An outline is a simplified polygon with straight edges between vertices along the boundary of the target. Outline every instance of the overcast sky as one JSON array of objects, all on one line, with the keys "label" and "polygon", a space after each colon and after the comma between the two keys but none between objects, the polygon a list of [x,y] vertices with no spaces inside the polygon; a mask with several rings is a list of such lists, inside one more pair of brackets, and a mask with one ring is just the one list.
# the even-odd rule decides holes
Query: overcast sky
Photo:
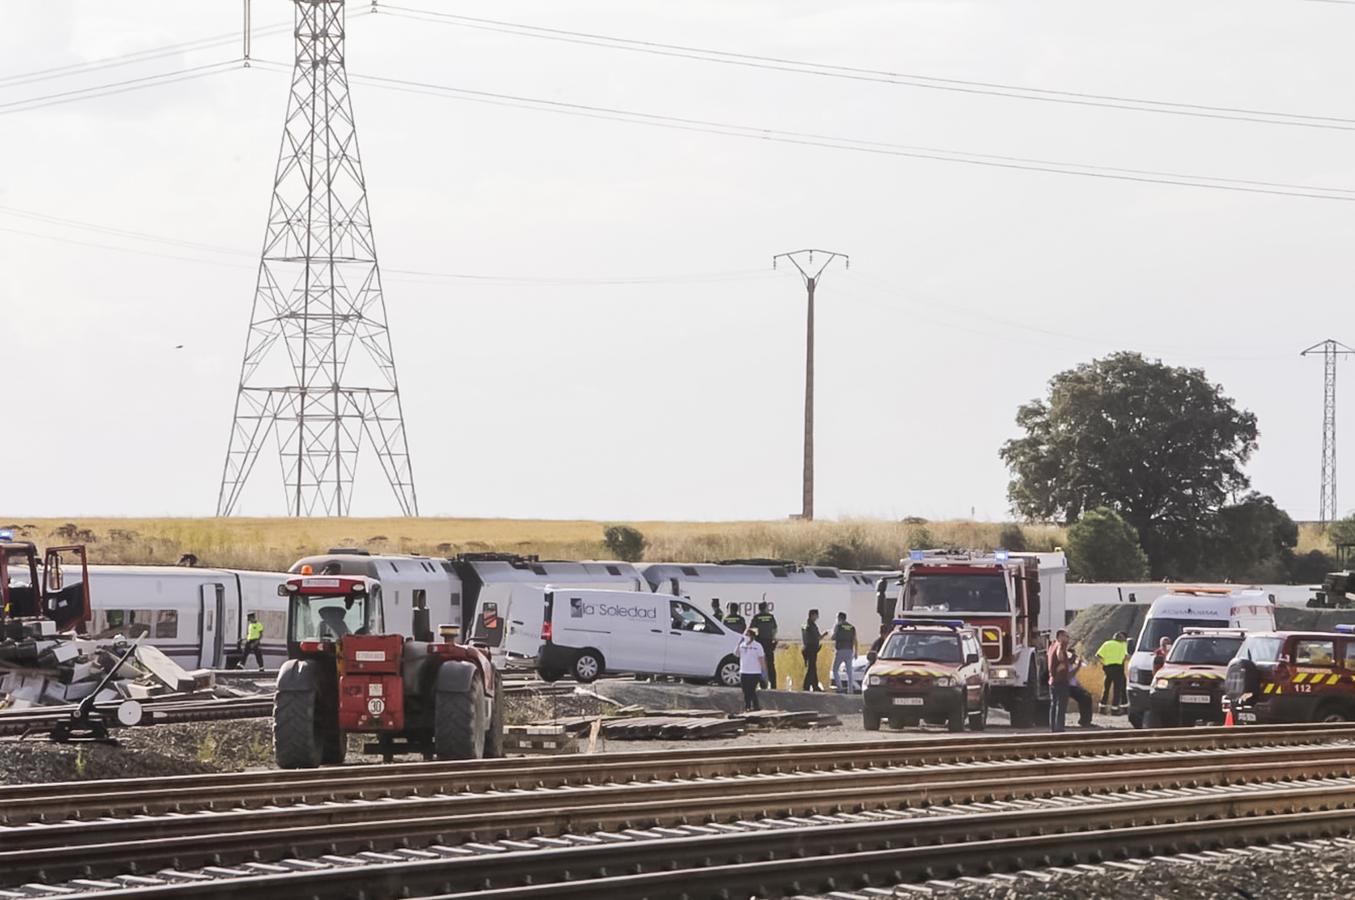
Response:
[{"label": "overcast sky", "polygon": [[[818,293],[817,505],[820,516],[1007,517],[1006,472],[997,455],[1019,404],[1042,394],[1052,373],[1122,348],[1202,369],[1260,421],[1260,450],[1248,470],[1255,485],[1300,519],[1317,515],[1322,364],[1297,352],[1329,336],[1350,342],[1355,204],[960,164],[663,128],[353,85],[353,97],[382,266],[397,269],[544,280],[540,283],[387,276],[386,293],[421,510],[428,515],[692,519],[777,518],[799,509],[804,307],[798,276],[769,268],[772,254],[813,245],[851,254],[851,269],[830,268]],[[3,0],[0,13],[0,279],[7,409],[5,515],[208,515],[214,512],[288,89],[288,75],[261,65],[74,102],[27,106],[17,101],[239,58],[235,41],[128,65],[18,83],[11,76],[239,32],[240,0]],[[405,0],[412,7],[627,38],[1001,85],[1332,117],[1353,116],[1355,5],[1299,0],[876,2],[575,0]],[[1354,190],[1355,132],[1053,103],[734,66],[359,12],[367,2],[350,3],[349,72],[526,97],[844,138],[1078,164]],[[282,513],[281,473],[271,449],[255,471],[241,513]],[[361,459],[353,513],[392,514],[396,506],[374,457]],[[256,35],[255,57],[291,62],[289,33]],[[291,20],[290,2],[254,0],[256,30]],[[170,242],[125,236],[87,226],[132,230]],[[1355,509],[1355,478],[1339,505]]]}]

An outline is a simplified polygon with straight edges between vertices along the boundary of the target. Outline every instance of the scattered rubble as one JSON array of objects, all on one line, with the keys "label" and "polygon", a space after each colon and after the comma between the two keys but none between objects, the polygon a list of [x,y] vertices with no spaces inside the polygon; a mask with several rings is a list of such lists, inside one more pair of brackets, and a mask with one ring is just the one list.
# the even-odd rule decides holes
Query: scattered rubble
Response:
[{"label": "scattered rubble", "polygon": [[52,621],[34,618],[9,621],[4,641],[0,641],[0,712],[79,703],[88,699],[97,704],[172,698],[179,700],[231,698],[242,695],[237,689],[216,685],[212,670],[186,671],[153,645],[130,642],[120,635],[106,640],[95,640],[73,633],[58,633]]}]

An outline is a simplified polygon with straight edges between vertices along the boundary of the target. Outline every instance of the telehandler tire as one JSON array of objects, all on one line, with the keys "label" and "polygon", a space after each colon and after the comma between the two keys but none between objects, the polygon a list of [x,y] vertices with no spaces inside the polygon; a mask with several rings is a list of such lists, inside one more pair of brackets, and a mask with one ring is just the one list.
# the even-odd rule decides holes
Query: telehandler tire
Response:
[{"label": "telehandler tire", "polygon": [[274,739],[276,764],[282,769],[315,768],[320,764],[322,755],[321,741],[316,722],[316,697],[314,691],[288,691],[275,694],[274,711]]},{"label": "telehandler tire", "polygon": [[481,676],[477,673],[466,691],[439,691],[436,696],[434,715],[434,755],[441,760],[479,759],[486,757],[486,731],[488,724],[486,713],[486,699]]},{"label": "telehandler tire", "polygon": [[501,758],[505,755],[504,750],[504,706],[505,696],[501,680],[495,697],[490,700],[492,708],[485,740],[484,756],[488,758]]}]

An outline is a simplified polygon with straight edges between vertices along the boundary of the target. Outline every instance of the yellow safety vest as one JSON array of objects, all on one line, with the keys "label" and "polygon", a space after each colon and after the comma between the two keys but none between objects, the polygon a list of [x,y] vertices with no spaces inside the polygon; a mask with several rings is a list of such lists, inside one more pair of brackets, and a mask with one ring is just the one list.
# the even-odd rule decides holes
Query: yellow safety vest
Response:
[{"label": "yellow safety vest", "polygon": [[1105,641],[1097,650],[1095,655],[1101,659],[1103,664],[1112,665],[1124,664],[1127,654],[1127,643],[1112,638]]},{"label": "yellow safety vest", "polygon": [[248,623],[247,632],[247,640],[252,641],[257,641],[262,639],[264,632],[264,628],[261,622],[256,622]]}]

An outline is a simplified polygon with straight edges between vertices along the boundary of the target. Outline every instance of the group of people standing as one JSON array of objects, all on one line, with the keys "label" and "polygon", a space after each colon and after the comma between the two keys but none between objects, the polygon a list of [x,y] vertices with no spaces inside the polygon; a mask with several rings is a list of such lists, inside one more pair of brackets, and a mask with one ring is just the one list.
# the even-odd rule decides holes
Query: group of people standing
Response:
[{"label": "group of people standing", "polygon": [[[1067,706],[1070,700],[1076,701],[1079,712],[1079,726],[1086,728],[1096,727],[1092,718],[1094,705],[1092,695],[1078,683],[1076,676],[1083,664],[1072,646],[1069,632],[1060,628],[1046,652],[1050,693],[1049,727],[1052,733],[1065,731]],[[1120,631],[1100,645],[1095,654],[1103,669],[1103,687],[1099,711],[1118,714],[1127,708],[1125,672],[1125,662],[1128,655],[1127,633]]]},{"label": "group of people standing", "polygon": [[[757,689],[775,689],[777,682],[775,651],[778,624],[767,602],[760,602],[752,621],[746,621],[735,602],[730,601],[722,615],[717,598],[712,603],[712,610],[727,628],[744,636],[737,647],[745,711],[760,710]],[[837,682],[839,667],[845,670],[845,683],[850,694],[856,692],[852,669],[856,647],[856,630],[848,621],[845,612],[839,612],[832,634],[820,630],[818,623],[819,611],[812,608],[801,630],[802,654],[805,664],[805,674],[802,684],[803,691],[823,691],[818,676],[817,660],[824,638],[832,639],[835,651],[830,678]]]}]

